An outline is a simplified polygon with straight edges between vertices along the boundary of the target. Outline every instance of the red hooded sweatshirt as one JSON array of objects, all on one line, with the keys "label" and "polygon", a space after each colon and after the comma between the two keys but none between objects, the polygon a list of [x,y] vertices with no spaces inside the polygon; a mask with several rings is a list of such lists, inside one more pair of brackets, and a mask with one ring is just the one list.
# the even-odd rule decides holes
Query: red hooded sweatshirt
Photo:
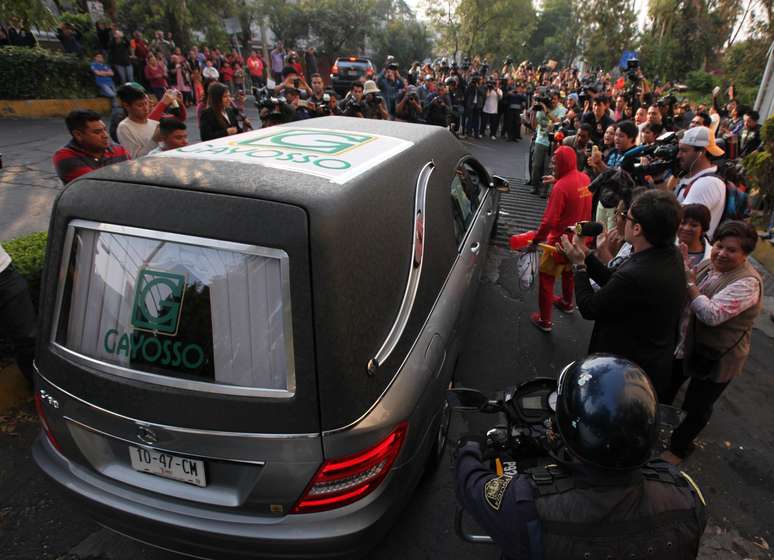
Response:
[{"label": "red hooded sweatshirt", "polygon": [[555,176],[557,180],[551,191],[543,217],[534,239],[541,242],[546,241],[550,246],[559,241],[562,234],[566,233],[566,229],[581,221],[591,220],[592,194],[588,189],[590,182],[588,175],[577,170],[577,159],[575,150],[567,146],[561,146],[556,151],[554,156],[555,164]]}]

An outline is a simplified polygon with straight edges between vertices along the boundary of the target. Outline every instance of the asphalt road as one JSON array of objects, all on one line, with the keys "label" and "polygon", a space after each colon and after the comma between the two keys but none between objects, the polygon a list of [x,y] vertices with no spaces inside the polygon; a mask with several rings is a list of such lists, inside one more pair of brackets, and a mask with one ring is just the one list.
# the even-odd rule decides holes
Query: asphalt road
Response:
[{"label": "asphalt road", "polygon": [[[710,526],[702,552],[701,559],[771,558],[764,543],[774,543],[774,409],[770,404],[774,389],[771,361],[774,334],[764,321],[753,333],[753,353],[744,375],[732,384],[716,408],[714,419],[701,438],[700,448],[685,465],[704,489],[710,503]],[[145,547],[100,528],[87,517],[88,512],[61,499],[54,486],[36,469],[28,448],[38,428],[30,407],[0,421],[0,557],[10,559],[52,558],[122,560],[126,559],[171,560],[179,556]],[[538,332],[528,321],[528,315],[535,307],[535,293],[520,291],[516,279],[514,258],[505,248],[491,248],[464,354],[459,360],[457,383],[491,392],[536,376],[555,376],[565,364],[585,354],[591,325],[577,314],[556,316],[553,335]],[[383,541],[376,545],[369,559],[494,559],[500,556],[493,546],[464,544],[453,532],[454,493],[448,458],[417,489],[408,507]],[[494,172],[510,177],[524,177],[527,144],[483,140],[469,143],[470,151]],[[525,227],[539,218],[541,201],[528,196],[525,188],[514,181],[514,192],[507,202],[513,207],[531,207],[533,211],[517,216],[506,211],[500,218],[508,227]],[[490,419],[475,415],[454,415],[451,436],[486,427]],[[6,137],[0,124],[0,145],[8,143]],[[29,227],[17,219],[13,227],[23,229]],[[0,204],[4,185],[0,174]]]}]

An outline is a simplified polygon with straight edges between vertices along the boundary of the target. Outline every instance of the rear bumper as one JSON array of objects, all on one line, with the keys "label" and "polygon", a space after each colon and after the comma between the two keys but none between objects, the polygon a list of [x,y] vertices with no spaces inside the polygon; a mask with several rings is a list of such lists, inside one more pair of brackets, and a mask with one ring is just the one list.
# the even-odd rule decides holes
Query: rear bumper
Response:
[{"label": "rear bumper", "polygon": [[294,515],[272,518],[201,508],[192,503],[168,500],[118,483],[68,461],[40,434],[33,447],[33,457],[40,468],[50,477],[64,487],[70,496],[84,503],[86,510],[99,523],[117,532],[157,547],[202,558],[322,558],[361,557],[384,536],[398,512],[402,509],[421,473],[421,462],[414,460],[391,472],[377,490],[359,502],[328,512]]}]

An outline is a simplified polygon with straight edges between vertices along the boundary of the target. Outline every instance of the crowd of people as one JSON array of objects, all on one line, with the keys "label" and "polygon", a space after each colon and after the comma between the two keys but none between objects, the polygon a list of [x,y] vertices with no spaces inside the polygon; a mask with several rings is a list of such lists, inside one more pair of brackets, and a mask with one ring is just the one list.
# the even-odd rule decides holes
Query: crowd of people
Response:
[{"label": "crowd of people", "polygon": [[[530,181],[534,193],[549,197],[541,224],[531,237],[527,252],[543,248],[539,264],[539,310],[529,320],[545,334],[553,331],[552,308],[569,314],[576,310],[595,323],[588,352],[621,355],[642,367],[651,380],[661,403],[673,404],[681,387],[688,383],[682,406],[686,416],[674,432],[664,459],[677,465],[691,453],[695,438],[708,423],[715,401],[742,370],[749,352],[753,322],[762,309],[762,279],[747,260],[759,237],[748,218],[750,203],[740,159],[760,147],[759,115],[732,97],[722,106],[718,90],[709,106],[695,106],[677,99],[671,84],[651,88],[638,68],[615,80],[601,73],[580,77],[577,71],[540,68],[532,80],[527,126],[534,130]],[[597,222],[587,233],[573,229],[581,222]],[[555,280],[561,279],[561,295],[554,295]]]}]

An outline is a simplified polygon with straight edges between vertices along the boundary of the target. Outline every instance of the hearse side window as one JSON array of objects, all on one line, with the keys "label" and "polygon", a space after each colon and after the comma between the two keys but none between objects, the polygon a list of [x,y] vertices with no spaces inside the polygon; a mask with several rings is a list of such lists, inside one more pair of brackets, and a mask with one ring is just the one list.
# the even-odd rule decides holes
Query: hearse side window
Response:
[{"label": "hearse side window", "polygon": [[486,186],[478,172],[467,163],[463,163],[457,169],[451,185],[451,202],[454,225],[454,231],[457,244],[461,242],[468,228],[472,222],[479,205],[484,196]]},{"label": "hearse side window", "polygon": [[287,254],[279,250],[202,240],[207,246],[178,241],[168,233],[156,238],[79,227],[75,227],[54,342],[65,350],[106,365],[106,371],[151,373],[163,380],[174,379],[177,387],[184,381],[194,382],[190,388],[200,388],[205,383],[291,392],[294,388],[292,345],[290,326]]}]

